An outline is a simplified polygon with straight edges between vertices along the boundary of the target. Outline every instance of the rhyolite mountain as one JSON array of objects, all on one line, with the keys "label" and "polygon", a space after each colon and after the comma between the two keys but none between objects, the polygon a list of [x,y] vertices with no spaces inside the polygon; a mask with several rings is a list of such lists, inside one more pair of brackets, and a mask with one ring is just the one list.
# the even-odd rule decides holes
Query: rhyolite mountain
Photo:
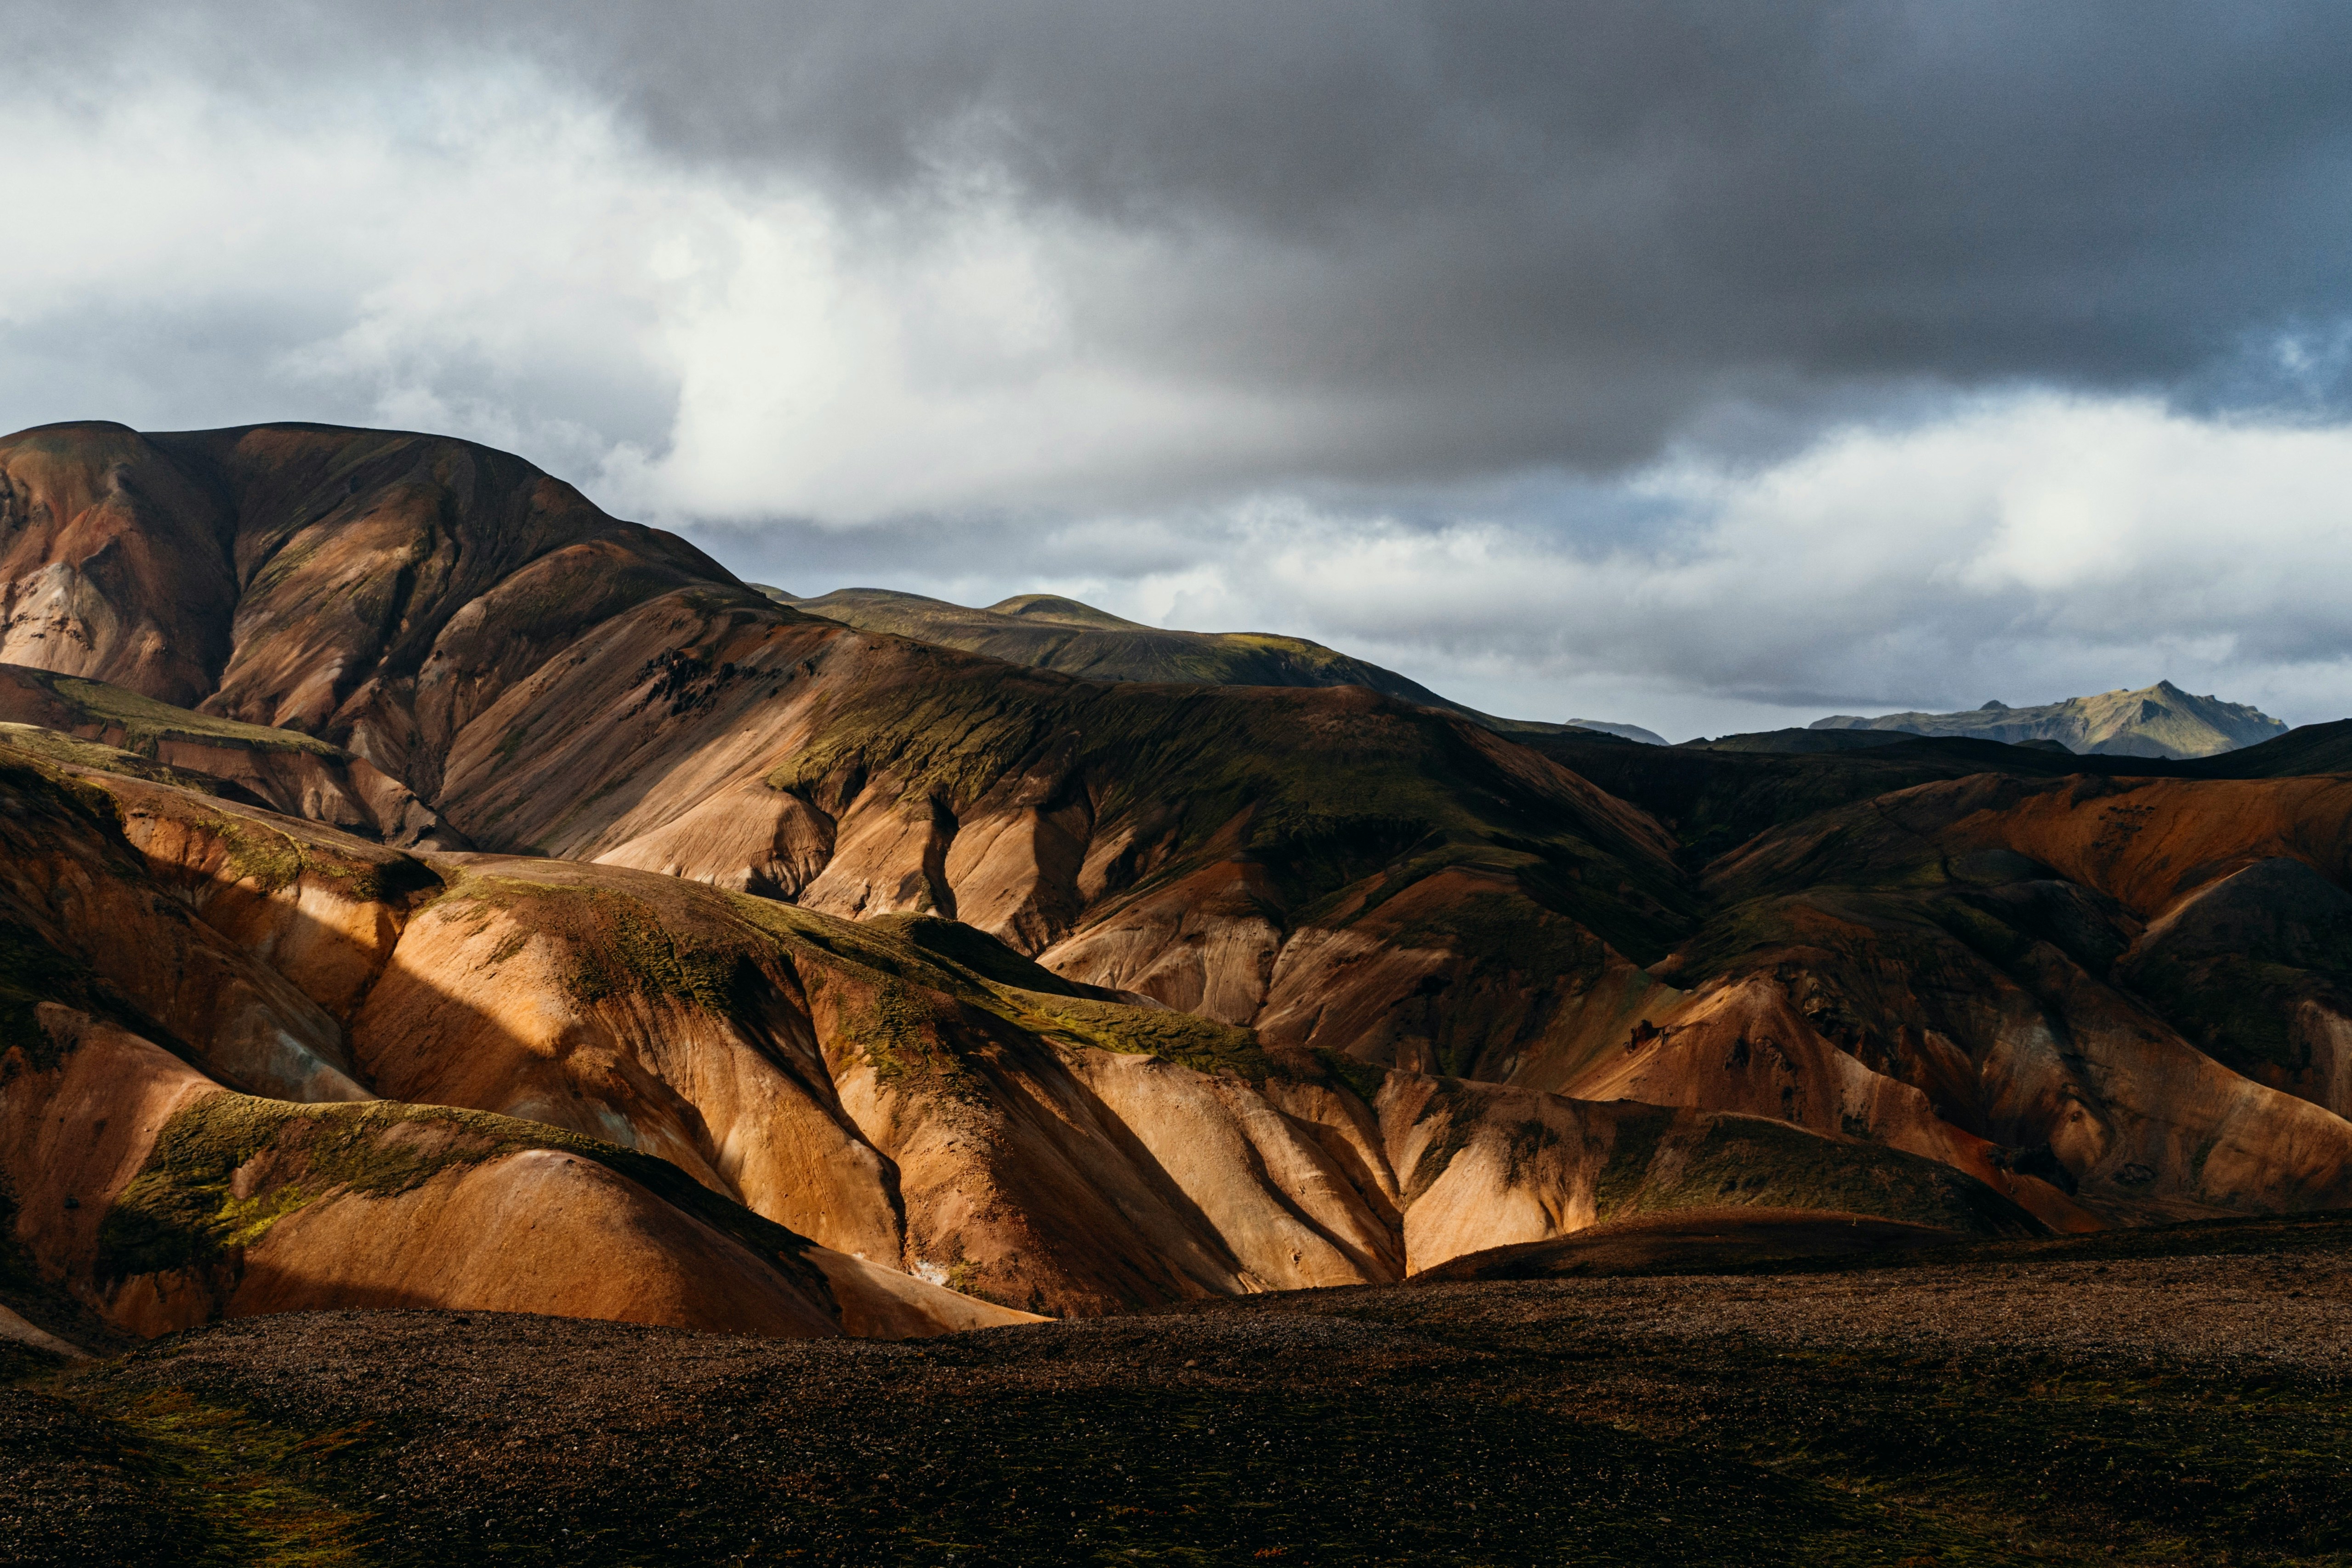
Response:
[{"label": "rhyolite mountain", "polygon": [[[1205,1293],[1378,1280],[1654,1208],[1811,1208],[1982,1233],[2352,1204],[2352,974],[2341,938],[2352,829],[2344,741],[2326,726],[2201,763],[2131,762],[1956,739],[1809,756],[1692,751],[1570,732],[1505,737],[1460,713],[1364,688],[1087,680],[779,605],[675,538],[612,519],[520,459],[440,437],[289,426],[149,437],[92,424],[0,440],[8,775],[13,1027],[0,1086],[0,1158],[32,1275],[115,1321],[155,1328],[291,1304],[515,1302],[535,1287],[468,1241],[517,1173],[597,1183],[543,1309],[719,1327],[723,1307],[678,1285],[719,1255],[804,1331],[919,1331],[985,1311],[1092,1312]],[[95,1164],[57,1165],[72,1139],[112,1151]]]},{"label": "rhyolite mountain", "polygon": [[2264,742],[2285,733],[2287,726],[2252,707],[2189,694],[2167,680],[2141,690],[2119,690],[2025,708],[2012,708],[1994,700],[1973,710],[1953,713],[1903,712],[1870,718],[1837,714],[1813,722],[1812,731],[1895,731],[1919,735],[1967,737],[2007,742],[2053,742],[2076,753],[2177,759],[2205,757]]},{"label": "rhyolite mountain", "polygon": [[1581,728],[1662,745],[1663,738],[1635,725],[1573,719],[1565,724],[1495,717],[1450,700],[1403,676],[1306,639],[1265,633],[1206,633],[1148,626],[1059,595],[1018,595],[984,608],[968,607],[910,593],[872,588],[846,588],[806,599],[759,584],[772,599],[858,628],[887,633],[1093,679],[1163,683],[1294,687],[1360,686],[1405,701],[1455,711],[1504,733],[1547,733]]}]

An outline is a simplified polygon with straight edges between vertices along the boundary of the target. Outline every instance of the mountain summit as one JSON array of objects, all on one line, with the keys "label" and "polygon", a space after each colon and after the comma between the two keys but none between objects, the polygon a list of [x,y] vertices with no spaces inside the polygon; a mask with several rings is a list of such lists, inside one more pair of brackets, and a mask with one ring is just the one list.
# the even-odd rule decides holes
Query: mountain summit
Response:
[{"label": "mountain summit", "polygon": [[2140,690],[2119,690],[2027,708],[2012,708],[1995,700],[1977,710],[1955,713],[1901,712],[1874,718],[1843,715],[1823,718],[1809,727],[1816,731],[1871,730],[1983,739],[2016,744],[2035,741],[2055,742],[2078,753],[2184,759],[2210,756],[2284,735],[2288,726],[2250,706],[2188,693],[2166,679]]},{"label": "mountain summit", "polygon": [[1301,688],[1359,686],[1414,704],[1453,711],[1502,733],[1552,733],[1574,727],[1602,728],[1580,720],[1570,725],[1496,718],[1454,701],[1397,673],[1307,639],[1265,633],[1208,633],[1147,626],[1062,595],[1021,594],[983,608],[969,607],[909,593],[871,588],[847,588],[808,599],[761,587],[775,601],[866,631],[887,633],[1091,679],[1131,682]]}]

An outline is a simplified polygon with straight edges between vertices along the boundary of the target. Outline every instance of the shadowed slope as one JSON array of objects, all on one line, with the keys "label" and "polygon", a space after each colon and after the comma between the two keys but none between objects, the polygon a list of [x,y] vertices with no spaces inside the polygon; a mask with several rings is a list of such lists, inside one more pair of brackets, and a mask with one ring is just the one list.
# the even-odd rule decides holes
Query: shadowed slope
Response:
[{"label": "shadowed slope", "polygon": [[1859,1071],[1903,1083],[1940,1126],[1991,1141],[2009,1169],[2043,1173],[2102,1213],[2123,1217],[2339,1205],[2352,1201],[2342,941],[2352,781],[2022,780],[1983,775],[1916,787],[1784,826],[1716,863],[1707,880],[1721,911],[1658,972],[1693,994],[1609,1068],[1594,1065],[1560,1087],[1733,1109],[1776,1090],[1798,1118],[1818,1126],[1856,1114],[1850,1082]]},{"label": "shadowed slope", "polygon": [[1207,633],[1149,627],[1065,597],[1024,594],[980,610],[889,589],[851,588],[804,600],[765,589],[777,601],[865,630],[884,632],[1091,679],[1162,683],[1290,687],[1360,686],[1411,703],[1456,711],[1500,732],[1557,732],[1567,726],[1537,721],[1497,719],[1449,700],[1401,675],[1305,639],[1262,633]]}]

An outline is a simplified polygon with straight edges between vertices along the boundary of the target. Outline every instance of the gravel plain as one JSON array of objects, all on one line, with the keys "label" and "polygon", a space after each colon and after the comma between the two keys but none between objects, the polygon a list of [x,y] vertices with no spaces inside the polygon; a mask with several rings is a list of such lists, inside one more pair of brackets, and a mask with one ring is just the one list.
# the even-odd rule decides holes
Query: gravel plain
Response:
[{"label": "gravel plain", "polygon": [[319,1313],[234,1321],[74,1369],[21,1351],[0,1409],[0,1562],[26,1563],[2352,1563],[2352,1224],[2330,1219],[1988,1247],[1809,1271],[1414,1284],[1205,1302],[1147,1315],[1011,1328],[920,1342],[767,1342],[529,1316],[412,1311]]}]

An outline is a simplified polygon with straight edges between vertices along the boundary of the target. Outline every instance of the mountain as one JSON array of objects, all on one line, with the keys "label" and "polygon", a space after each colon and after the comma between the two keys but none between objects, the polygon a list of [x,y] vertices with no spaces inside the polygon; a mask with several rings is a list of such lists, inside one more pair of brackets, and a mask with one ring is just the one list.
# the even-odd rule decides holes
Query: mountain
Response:
[{"label": "mountain", "polygon": [[134,758],[155,765],[130,770],[140,775],[292,814],[403,847],[466,848],[467,842],[403,784],[347,752],[295,730],[261,726],[195,713],[110,684],[24,666],[0,664],[0,725],[9,726],[14,746],[118,773]]},{"label": "mountain", "polygon": [[1664,745],[1669,743],[1660,735],[1643,727],[1627,723],[1583,719],[1570,719],[1567,727],[1572,731],[1583,731],[1613,736],[1650,745]]},{"label": "mountain", "polygon": [[1979,1235],[2025,1232],[2032,1222],[1986,1184],[1926,1160],[1733,1117],[1655,1112],[1360,1068],[1061,979],[961,924],[920,916],[854,922],[663,876],[549,859],[402,852],[108,766],[0,744],[0,1157],[20,1275],[117,1329],[153,1334],[224,1315],[388,1304],[563,1313],[768,1335],[919,1333],[1018,1320],[990,1300],[1060,1314],[1272,1288],[1397,1279],[1409,1265],[1550,1235],[1585,1216],[1718,1205],[1715,1170],[1756,1173],[1755,1204],[1853,1208]]},{"label": "mountain", "polygon": [[[91,425],[0,439],[3,671],[0,1140],[22,1313],[87,1311],[145,1331],[293,1305],[490,1304],[708,1327],[757,1300],[760,1332],[912,1333],[1010,1312],[1094,1314],[1268,1288],[1389,1281],[1474,1253],[1559,1240],[1603,1220],[1728,1205],[2002,1234],[2352,1205],[2352,960],[2340,942],[2352,820],[2342,725],[2187,763],[1877,731],[1801,731],[1885,743],[1816,753],[1657,746],[1580,731],[1500,735],[1461,713],[1365,688],[1089,679],[780,605],[670,536],[615,521],[518,458],[436,437],[286,426],[156,437]],[[531,1244],[496,1228],[556,1180],[570,1228]],[[503,1249],[543,1244],[566,1264],[502,1270]]]},{"label": "mountain", "polygon": [[1064,596],[1019,595],[985,608],[970,608],[912,594],[874,588],[851,588],[802,599],[764,585],[761,591],[783,604],[865,630],[880,631],[1097,680],[1283,687],[1361,686],[1407,702],[1452,710],[1503,733],[1543,733],[1577,726],[1657,742],[1647,731],[1578,720],[1568,725],[1496,718],[1452,701],[1400,675],[1305,639],[1262,633],[1204,633],[1149,627]]},{"label": "mountain", "polygon": [[2166,680],[2145,689],[2116,691],[2018,710],[1992,700],[1979,710],[1959,713],[1904,712],[1870,719],[1841,715],[1819,720],[1810,728],[1822,731],[1889,731],[1935,736],[1963,736],[2016,743],[2033,741],[2056,742],[2077,753],[2179,759],[2203,757],[2264,742],[2285,732],[2287,726],[2249,706],[2190,695]]},{"label": "mountain", "polygon": [[300,731],[346,749],[430,800],[452,738],[509,687],[615,611],[692,584],[713,584],[751,598],[724,569],[677,537],[605,517],[572,489],[518,458],[466,442],[299,424],[143,436],[114,424],[45,426],[0,440],[0,660],[99,680],[210,716]]}]

